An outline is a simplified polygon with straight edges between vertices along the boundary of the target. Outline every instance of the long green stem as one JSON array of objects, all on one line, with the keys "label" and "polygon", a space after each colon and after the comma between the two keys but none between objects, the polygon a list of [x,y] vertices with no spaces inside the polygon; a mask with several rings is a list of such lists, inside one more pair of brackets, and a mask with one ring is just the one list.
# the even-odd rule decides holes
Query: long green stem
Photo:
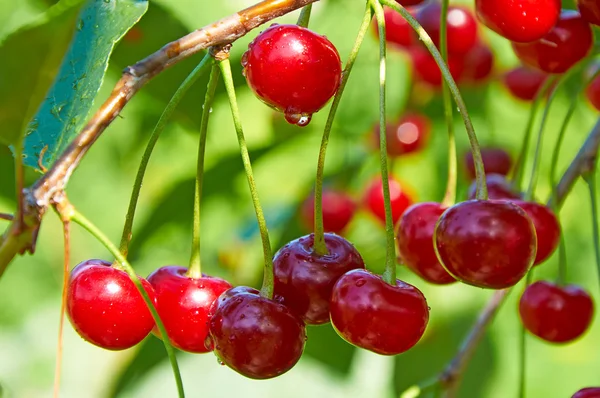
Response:
[{"label": "long green stem", "polygon": [[308,27],[310,19],[312,8],[312,3],[309,3],[309,4],[303,7],[302,9],[299,17],[297,22],[297,26]]},{"label": "long green stem", "polygon": [[352,49],[349,55],[344,68],[340,85],[333,99],[325,126],[320,146],[315,183],[315,197],[314,244],[314,251],[319,255],[324,255],[328,253],[324,238],[323,214],[322,203],[323,181],[325,159],[331,131],[336,112],[357,56],[365,36],[369,28],[373,13],[370,6],[367,6],[364,16]]},{"label": "long green stem", "polygon": [[[450,207],[455,203],[456,197],[457,175],[457,155],[453,119],[452,100],[448,86],[445,82],[442,86],[442,92],[444,108],[444,113],[447,126],[448,136],[448,176],[446,190],[442,203],[444,207]],[[449,0],[443,0],[441,4],[440,33],[440,45],[443,58],[447,62],[448,58],[447,43],[447,19]]]},{"label": "long green stem", "polygon": [[244,135],[237,101],[229,59],[225,58],[219,62],[225,86],[229,100],[234,124],[240,149],[242,160],[246,174],[255,211],[262,241],[264,260],[264,267],[263,282],[261,290],[261,295],[268,298],[273,298],[273,286],[274,282],[272,254],[272,250],[267,226],[263,211],[260,202],[254,178],[249,154]]},{"label": "long green stem", "polygon": [[598,208],[596,174],[596,163],[595,160],[592,169],[582,175],[587,184],[589,189],[591,210],[592,216],[592,221],[594,250],[599,281],[600,279],[600,232],[599,219],[600,215]]},{"label": "long green stem", "polygon": [[390,195],[388,167],[386,123],[386,56],[385,21],[383,9],[380,3],[376,0],[370,0],[370,3],[374,10],[377,22],[379,35],[380,65],[379,89],[380,143],[380,164],[384,202],[386,235],[386,255],[385,270],[382,276],[385,281],[394,286],[396,285],[396,267],[395,238]]},{"label": "long green stem", "polygon": [[106,235],[102,232],[89,220],[75,209],[72,210],[71,220],[84,228],[101,243],[105,246],[118,262],[120,266],[129,276],[142,296],[154,319],[159,330],[168,356],[170,361],[177,386],[178,396],[182,398],[185,396],[180,372],[175,353],[164,325],[153,302],[144,288],[134,270],[125,257],[109,239]]},{"label": "long green stem", "polygon": [[564,237],[564,234],[561,234],[559,243],[558,256],[559,254],[558,265],[558,269],[557,284],[562,285],[566,284],[567,278],[567,260],[566,245]]},{"label": "long green stem", "polygon": [[146,169],[155,146],[160,136],[179,103],[185,94],[210,64],[211,57],[208,53],[200,63],[187,77],[177,90],[167,105],[159,119],[153,131],[141,160],[133,187],[121,240],[120,249],[124,256],[127,257],[129,244],[132,236],[132,230],[135,213]]},{"label": "long green stem", "polygon": [[471,147],[474,160],[477,189],[476,199],[487,199],[487,189],[484,168],[478,141],[475,133],[474,128],[463,99],[457,86],[443,58],[428,34],[408,11],[394,0],[379,0],[382,4],[391,8],[402,15],[409,25],[413,28],[436,62],[458,108],[464,123]]},{"label": "long green stem", "polygon": [[187,276],[193,278],[199,278],[202,276],[201,265],[201,218],[200,209],[203,182],[206,141],[209,119],[216,89],[219,79],[219,68],[217,64],[213,62],[204,102],[201,121],[197,163],[197,170],[195,183],[194,206],[192,244],[192,248],[189,268],[187,272]]}]

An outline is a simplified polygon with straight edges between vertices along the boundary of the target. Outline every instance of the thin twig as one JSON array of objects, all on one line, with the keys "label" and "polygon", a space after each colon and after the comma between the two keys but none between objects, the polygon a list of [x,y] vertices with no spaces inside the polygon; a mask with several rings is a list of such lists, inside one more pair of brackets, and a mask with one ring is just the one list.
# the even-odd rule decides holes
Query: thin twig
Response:
[{"label": "thin twig", "polygon": [[0,213],[0,219],[9,221],[13,221],[14,220],[14,216],[10,214],[4,213]]}]

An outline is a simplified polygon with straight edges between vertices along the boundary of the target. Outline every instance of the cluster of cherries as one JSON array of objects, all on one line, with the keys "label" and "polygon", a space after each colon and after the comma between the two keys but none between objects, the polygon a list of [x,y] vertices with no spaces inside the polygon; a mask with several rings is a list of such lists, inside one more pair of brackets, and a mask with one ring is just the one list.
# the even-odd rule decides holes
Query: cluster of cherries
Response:
[{"label": "cluster of cherries", "polygon": [[[155,304],[173,346],[195,354],[214,351],[221,363],[250,378],[265,379],[281,375],[295,365],[302,354],[306,339],[305,325],[331,323],[340,336],[351,344],[384,355],[397,355],[413,347],[421,339],[430,317],[425,296],[415,287],[400,280],[390,281],[365,269],[360,253],[342,235],[358,207],[353,198],[342,191],[325,191],[323,197],[323,221],[326,232],[321,241],[312,233],[287,243],[273,257],[274,285],[260,291],[246,286],[234,287],[224,279],[195,274],[183,267],[166,265],[140,281]],[[560,239],[560,225],[553,211],[543,204],[523,200],[506,178],[512,167],[511,155],[496,147],[482,150],[490,200],[476,200],[474,185],[469,200],[447,207],[438,202],[414,203],[395,178],[389,180],[400,262],[428,283],[444,285],[458,281],[481,288],[504,289],[516,285],[533,267],[543,263],[556,249]],[[244,74],[250,87],[264,103],[285,114],[288,122],[302,126],[331,99],[339,87],[342,73],[340,57],[331,41],[305,28],[294,25],[273,25],[256,36],[243,58]],[[589,22],[598,23],[600,5],[595,1],[579,1],[581,12],[560,10],[560,1],[475,0],[478,20],[513,42],[514,51],[525,64],[544,73],[562,73],[586,55],[593,44]],[[68,287],[68,315],[76,330],[89,342],[108,349],[119,350],[136,345],[152,331],[159,336],[150,312],[127,274],[117,266],[100,260],[88,260],[73,268]],[[525,288],[518,307],[524,325],[531,333],[549,342],[562,343],[577,339],[590,325],[594,306],[589,294],[577,286],[538,281]],[[480,40],[475,16],[467,8],[451,6],[448,15],[449,65],[459,80],[479,81],[491,75],[493,52]],[[387,40],[411,52],[418,76],[429,84],[441,84],[439,69],[428,55],[399,16],[386,9]],[[422,148],[429,130],[429,119],[413,112],[387,127],[389,156],[402,156]],[[434,1],[404,0],[400,4],[419,7],[411,10],[437,44],[439,37],[440,5]],[[364,204],[378,219],[384,221],[382,179],[374,179],[366,191]],[[312,229],[314,217],[314,196],[306,200],[301,212],[306,226]],[[474,174],[473,158],[466,155],[466,169],[471,179]],[[577,397],[589,396],[582,390]]]}]

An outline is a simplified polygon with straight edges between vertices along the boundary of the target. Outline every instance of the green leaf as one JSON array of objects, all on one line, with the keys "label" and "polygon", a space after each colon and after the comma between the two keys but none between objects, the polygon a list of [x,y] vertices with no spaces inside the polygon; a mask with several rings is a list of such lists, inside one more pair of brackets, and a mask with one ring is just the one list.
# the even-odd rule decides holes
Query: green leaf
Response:
[{"label": "green leaf", "polygon": [[24,127],[36,110],[44,95],[50,86],[67,48],[74,27],[77,14],[81,0],[65,0],[51,8],[33,23],[17,31],[5,39],[0,47],[0,115],[0,143],[5,145],[18,144],[24,131]]},{"label": "green leaf", "polygon": [[83,9],[76,24],[76,31],[69,50],[61,66],[59,74],[36,115],[28,126],[24,143],[24,164],[37,169],[41,151],[47,147],[41,162],[45,167],[49,167],[79,131],[85,122],[97,93],[101,86],[114,45],[144,14],[149,6],[147,0],[89,0]]}]

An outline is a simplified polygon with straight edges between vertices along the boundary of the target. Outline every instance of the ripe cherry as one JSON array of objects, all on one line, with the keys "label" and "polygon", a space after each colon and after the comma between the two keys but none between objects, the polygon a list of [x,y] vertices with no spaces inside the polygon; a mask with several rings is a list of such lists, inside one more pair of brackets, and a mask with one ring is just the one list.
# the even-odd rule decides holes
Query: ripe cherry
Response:
[{"label": "ripe cherry", "polygon": [[278,25],[274,24],[256,37],[250,44],[242,59],[244,73],[250,87],[262,101],[285,114],[286,119],[289,123],[304,126],[308,124],[312,115],[323,107],[336,92],[341,80],[341,62],[338,52],[332,43],[324,37],[298,25]]},{"label": "ripe cherry", "polygon": [[589,387],[581,389],[574,394],[571,398],[600,398],[600,387]]},{"label": "ripe cherry", "polygon": [[461,78],[461,82],[474,84],[484,82],[490,77],[493,71],[494,63],[494,55],[490,48],[486,44],[479,42],[464,56],[464,62],[465,68]]},{"label": "ripe cherry", "polygon": [[[324,190],[322,194],[323,222],[325,231],[339,234],[343,231],[353,218],[356,208],[356,204],[352,198],[346,193],[342,191],[332,190]],[[306,229],[312,231],[314,228],[314,193],[302,204],[301,211],[301,220]]]},{"label": "ripe cherry", "polygon": [[586,95],[591,104],[593,105],[596,110],[600,111],[600,76],[595,77],[586,89]]},{"label": "ripe cherry", "polygon": [[[488,193],[488,199],[521,199],[521,195],[507,180],[505,176],[498,174],[486,174],[486,182]],[[468,199],[476,199],[476,195],[477,185],[475,179],[469,187],[468,194]]]},{"label": "ripe cherry", "polygon": [[[394,45],[399,48],[408,48],[418,43],[418,38],[415,32],[405,19],[401,15],[401,14],[390,8],[384,7],[385,30],[386,34],[386,41]],[[378,27],[375,20],[373,26],[376,37],[378,37]]]},{"label": "ripe cherry", "polygon": [[563,10],[556,25],[542,39],[529,43],[512,43],[512,46],[518,58],[524,63],[547,73],[563,73],[586,56],[591,51],[593,40],[593,36],[591,28],[578,12],[571,10]]},{"label": "ripe cherry", "polygon": [[364,261],[352,244],[340,236],[333,234],[325,234],[325,241],[328,251],[327,255],[320,255],[314,252],[314,235],[310,234],[290,242],[279,250],[273,258],[275,275],[274,294],[277,300],[291,309],[303,319],[305,323],[315,325],[329,322],[329,301],[333,286],[342,275],[353,269],[364,268]]},{"label": "ripe cherry", "polygon": [[387,283],[379,276],[362,269],[348,272],[339,279],[335,285],[332,293],[330,307],[332,324],[339,335],[350,344],[384,355],[396,355],[406,351],[415,345],[423,335],[429,320],[429,309],[425,298],[419,289],[397,279],[394,286]]},{"label": "ripe cherry", "polygon": [[[459,6],[451,6],[448,8],[447,21],[447,38],[448,52],[457,55],[463,55],[467,53],[477,44],[478,38],[477,23],[475,17],[468,8]],[[416,15],[417,20],[431,37],[436,46],[439,48],[441,11],[441,5],[437,2],[430,2],[419,9]]]},{"label": "ripe cherry", "polygon": [[515,42],[530,42],[541,39],[552,29],[558,20],[561,8],[561,0],[475,0],[475,7],[477,15],[481,22],[500,35],[509,40]]},{"label": "ripe cherry", "polygon": [[588,23],[594,24],[600,26],[600,3],[596,0],[577,0],[577,5],[580,12],[582,16]]},{"label": "ripe cherry", "polygon": [[397,0],[398,3],[405,7],[411,6],[415,6],[420,4],[424,2],[426,0]]},{"label": "ripe cherry", "polygon": [[525,66],[519,66],[504,74],[503,78],[503,82],[513,96],[525,101],[530,101],[534,99],[548,77],[547,73]]},{"label": "ripe cherry", "polygon": [[512,201],[524,210],[532,221],[535,228],[537,240],[537,251],[534,265],[542,264],[557,248],[560,240],[561,229],[557,218],[552,210],[546,206],[535,202],[517,201]]},{"label": "ripe cherry", "polygon": [[403,264],[426,281],[435,284],[449,284],[457,281],[442,266],[439,261],[435,252],[433,238],[436,224],[445,209],[440,203],[430,202],[418,203],[408,208],[400,219],[397,229],[397,242],[399,250],[399,254]]},{"label": "ripe cherry", "polygon": [[[193,278],[186,276],[187,268],[179,266],[165,266],[156,270],[148,277],[148,281],[153,287],[156,293],[158,305],[157,309],[166,329],[172,345],[182,350],[197,353],[206,353],[210,350],[204,345],[208,334],[208,315],[212,304],[222,293],[232,287],[230,283],[220,278],[204,275],[200,278]],[[155,328],[154,333],[161,335]]]},{"label": "ripe cherry", "polygon": [[527,287],[521,297],[519,305],[519,311],[524,327],[533,334],[549,342],[556,343],[564,343],[569,342],[581,336],[589,327],[593,318],[594,306],[592,299],[586,291],[577,285],[570,285],[562,286],[546,281],[538,281]]},{"label": "ripe cherry", "polygon": [[[431,122],[427,117],[419,113],[411,112],[403,115],[397,123],[389,123],[386,129],[387,152],[390,157],[397,157],[418,151],[423,148],[430,134],[431,128]],[[378,123],[374,129],[374,141],[379,149],[380,130]]]},{"label": "ripe cherry", "polygon": [[[404,212],[413,202],[411,198],[402,186],[401,183],[392,176],[390,176],[389,181],[391,207],[392,209],[392,219],[395,225]],[[366,192],[365,199],[366,206],[375,217],[385,224],[385,213],[383,193],[383,186],[381,178],[375,178],[369,185]]]},{"label": "ripe cherry", "polygon": [[305,324],[287,306],[259,295],[259,290],[241,286],[225,291],[213,304],[209,323],[210,337],[207,345],[213,349],[220,361],[244,376],[255,379],[266,379],[276,377],[290,370],[301,357],[306,339]]},{"label": "ripe cherry", "polygon": [[[485,147],[480,149],[484,167],[485,173],[491,173],[503,175],[507,175],[510,171],[512,167],[512,159],[509,153],[505,149],[494,147]],[[465,152],[464,161],[465,167],[468,177],[471,179],[475,178],[475,169],[472,151]]]},{"label": "ripe cherry", "polygon": [[458,280],[474,286],[496,289],[502,289],[515,285],[531,268],[536,252],[536,238],[534,226],[524,210],[510,202],[491,200],[470,200],[451,207],[443,213],[437,224],[434,237],[438,257],[446,270]]},{"label": "ripe cherry", "polygon": [[[82,338],[91,343],[103,348],[111,350],[120,350],[130,348],[142,341],[150,332],[155,324],[151,314],[142,296],[126,272],[113,267],[109,262],[92,259],[80,263],[71,271],[67,291],[67,314],[73,326]],[[152,300],[156,303],[154,289],[145,279],[139,278],[144,288]]]},{"label": "ripe cherry", "polygon": [[[419,47],[413,47],[410,51],[415,77],[433,87],[441,87],[443,79],[440,69],[435,60],[426,49]],[[448,67],[452,76],[455,81],[459,81],[462,77],[465,68],[464,57],[450,54],[448,60]]]}]

